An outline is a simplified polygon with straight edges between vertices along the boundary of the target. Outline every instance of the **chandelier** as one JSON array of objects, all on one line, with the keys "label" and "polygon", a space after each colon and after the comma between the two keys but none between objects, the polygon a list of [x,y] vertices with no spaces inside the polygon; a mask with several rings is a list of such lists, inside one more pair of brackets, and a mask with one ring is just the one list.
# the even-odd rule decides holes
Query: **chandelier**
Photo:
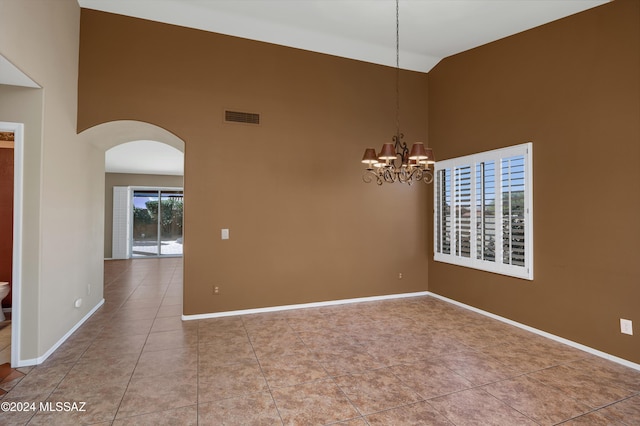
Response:
[{"label": "chandelier", "polygon": [[362,176],[364,183],[375,181],[378,185],[397,182],[411,184],[415,182],[422,181],[428,184],[433,181],[433,175],[429,165],[435,164],[435,158],[431,149],[425,147],[422,142],[415,142],[409,151],[407,143],[403,141],[404,135],[400,132],[399,119],[399,76],[400,72],[399,59],[399,0],[396,0],[396,74],[395,78],[396,88],[396,133],[392,138],[392,143],[384,143],[381,150],[377,155],[375,148],[366,148],[361,162],[368,165]]}]

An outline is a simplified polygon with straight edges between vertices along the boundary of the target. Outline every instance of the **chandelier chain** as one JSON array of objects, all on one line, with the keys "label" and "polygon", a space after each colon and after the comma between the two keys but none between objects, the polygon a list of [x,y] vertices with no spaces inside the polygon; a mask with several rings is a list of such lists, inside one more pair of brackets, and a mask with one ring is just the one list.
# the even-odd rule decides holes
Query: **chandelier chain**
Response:
[{"label": "chandelier chain", "polygon": [[374,148],[366,148],[362,161],[367,167],[364,172],[362,178],[366,184],[374,181],[378,184],[399,182],[409,184],[421,181],[428,184],[433,182],[433,174],[430,166],[436,162],[431,149],[425,147],[423,142],[417,142],[412,145],[410,151],[407,144],[403,139],[404,135],[400,131],[400,61],[399,0],[395,0],[396,6],[396,59],[395,80],[396,110],[395,118],[396,130],[391,143],[384,143],[382,149],[378,154]]},{"label": "chandelier chain", "polygon": [[396,88],[395,86],[396,92],[396,136],[399,137],[400,135],[400,122],[399,118],[400,114],[399,77],[400,72],[399,53],[399,0],[396,0],[396,74],[395,78]]}]

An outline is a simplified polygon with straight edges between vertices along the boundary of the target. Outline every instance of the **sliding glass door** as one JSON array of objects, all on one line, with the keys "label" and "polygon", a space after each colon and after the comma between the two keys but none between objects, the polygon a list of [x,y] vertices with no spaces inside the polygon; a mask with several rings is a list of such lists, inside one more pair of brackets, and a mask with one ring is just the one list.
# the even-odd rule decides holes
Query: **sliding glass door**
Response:
[{"label": "sliding glass door", "polygon": [[132,242],[132,257],[151,256],[182,256],[183,198],[183,190],[149,189],[134,189],[132,195],[133,201]]},{"label": "sliding glass door", "polygon": [[183,203],[183,195],[182,191],[160,191],[160,214],[161,222],[159,228],[160,232],[159,245],[160,255],[169,255],[180,256],[183,254],[182,247]]}]

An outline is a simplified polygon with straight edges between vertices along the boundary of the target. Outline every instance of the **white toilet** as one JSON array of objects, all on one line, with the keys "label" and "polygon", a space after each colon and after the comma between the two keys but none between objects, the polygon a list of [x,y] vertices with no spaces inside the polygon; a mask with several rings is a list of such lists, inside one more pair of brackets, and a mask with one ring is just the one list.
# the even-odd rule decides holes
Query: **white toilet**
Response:
[{"label": "white toilet", "polygon": [[[0,304],[3,299],[7,296],[10,290],[10,287],[8,282],[0,282]],[[5,321],[5,316],[0,305],[0,322]]]}]

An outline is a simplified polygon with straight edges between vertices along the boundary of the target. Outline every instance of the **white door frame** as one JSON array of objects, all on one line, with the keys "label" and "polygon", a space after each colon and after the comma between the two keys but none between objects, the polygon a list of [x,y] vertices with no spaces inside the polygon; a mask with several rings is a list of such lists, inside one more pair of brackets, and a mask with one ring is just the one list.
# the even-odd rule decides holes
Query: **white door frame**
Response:
[{"label": "white door frame", "polygon": [[12,276],[12,295],[11,350],[11,366],[14,367],[20,366],[20,354],[21,342],[20,335],[21,294],[22,248],[22,241],[23,195],[24,134],[24,124],[20,123],[0,122],[0,131],[14,132],[14,193],[13,216],[13,253]]}]

